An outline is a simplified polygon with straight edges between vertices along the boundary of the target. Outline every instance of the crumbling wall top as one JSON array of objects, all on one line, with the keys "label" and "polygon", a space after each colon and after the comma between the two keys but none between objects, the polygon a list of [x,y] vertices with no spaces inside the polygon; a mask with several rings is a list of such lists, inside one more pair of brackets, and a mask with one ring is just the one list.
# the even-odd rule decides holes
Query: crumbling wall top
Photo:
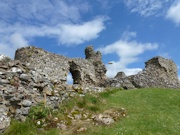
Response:
[{"label": "crumbling wall top", "polygon": [[101,61],[102,57],[102,55],[100,51],[95,52],[93,46],[90,46],[86,47],[85,51],[86,59],[90,59],[99,60]]},{"label": "crumbling wall top", "polygon": [[52,80],[58,80],[64,82],[66,82],[68,73],[69,71],[69,62],[68,64],[69,58],[59,55],[48,52],[40,48],[37,48],[33,46],[29,46],[29,47],[22,48],[17,50],[15,54],[15,59],[27,64],[28,65],[34,68],[39,72],[41,72],[45,74]]}]

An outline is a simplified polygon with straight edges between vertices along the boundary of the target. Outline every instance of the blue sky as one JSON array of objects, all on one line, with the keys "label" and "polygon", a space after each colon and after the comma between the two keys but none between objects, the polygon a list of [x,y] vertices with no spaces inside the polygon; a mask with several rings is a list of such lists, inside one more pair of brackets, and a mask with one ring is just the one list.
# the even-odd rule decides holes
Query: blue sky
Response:
[{"label": "blue sky", "polygon": [[[112,77],[119,71],[123,71],[128,75],[136,73],[144,68],[144,62],[155,56],[161,56],[172,59],[176,63],[179,68],[180,64],[179,58],[180,42],[180,0],[85,0],[27,0],[1,0],[0,5],[0,53],[9,56],[13,58],[16,49],[30,45],[33,45],[54,53],[64,55],[68,57],[85,57],[84,52],[85,47],[92,44],[96,50],[100,50],[103,55],[103,61],[108,69],[107,76]],[[108,64],[111,60],[114,64],[108,65]]]}]

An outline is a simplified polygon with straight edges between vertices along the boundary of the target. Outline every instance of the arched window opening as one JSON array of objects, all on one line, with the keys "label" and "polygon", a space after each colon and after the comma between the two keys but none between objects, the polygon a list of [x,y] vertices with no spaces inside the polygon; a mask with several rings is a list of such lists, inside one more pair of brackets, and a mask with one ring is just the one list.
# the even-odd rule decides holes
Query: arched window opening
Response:
[{"label": "arched window opening", "polygon": [[67,76],[67,84],[73,84],[73,78],[71,72],[69,72]]}]

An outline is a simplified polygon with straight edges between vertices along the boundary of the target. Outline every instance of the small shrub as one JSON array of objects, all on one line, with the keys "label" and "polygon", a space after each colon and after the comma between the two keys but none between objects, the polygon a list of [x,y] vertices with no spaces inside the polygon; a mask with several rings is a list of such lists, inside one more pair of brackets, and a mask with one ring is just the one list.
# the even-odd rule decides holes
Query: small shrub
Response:
[{"label": "small shrub", "polygon": [[43,104],[41,104],[43,103],[39,104],[36,106],[31,107],[30,111],[28,116],[32,119],[34,120],[41,119],[47,117],[50,113],[50,109]]}]

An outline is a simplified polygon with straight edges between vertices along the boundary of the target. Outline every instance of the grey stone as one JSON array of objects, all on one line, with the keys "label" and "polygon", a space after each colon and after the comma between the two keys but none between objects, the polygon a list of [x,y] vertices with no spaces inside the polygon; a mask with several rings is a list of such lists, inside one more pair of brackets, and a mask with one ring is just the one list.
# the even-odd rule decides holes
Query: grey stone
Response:
[{"label": "grey stone", "polygon": [[56,100],[56,97],[52,96],[50,98],[51,102],[52,101]]},{"label": "grey stone", "polygon": [[51,80],[60,80],[66,82],[68,71],[69,73],[69,67],[68,58],[65,57],[60,55],[53,54],[38,48],[34,47],[25,47],[27,48],[22,48],[17,50],[15,55],[15,59],[20,60],[20,61],[25,63],[29,63],[30,66],[36,68],[34,69],[41,73],[45,73]]},{"label": "grey stone", "polygon": [[96,82],[96,86],[104,86],[106,82],[107,76],[106,78],[106,74],[105,76],[107,70],[103,62],[102,61],[102,55],[100,51],[95,52],[93,46],[89,46],[87,47],[86,47],[85,51],[86,59],[91,62],[92,62],[93,65],[95,70]]},{"label": "grey stone", "polygon": [[177,70],[177,66],[175,64],[172,60],[166,59],[162,57],[155,57],[144,63],[146,64],[145,69],[141,72],[135,75],[129,77],[129,80],[133,83],[135,87],[140,88],[149,87],[153,87],[170,88],[180,88],[180,82],[178,78]]},{"label": "grey stone", "polygon": [[127,78],[124,72],[118,72],[116,76],[113,78],[109,78],[111,79],[107,80],[107,86],[110,87],[122,88],[127,89],[134,89],[135,87],[131,81]]},{"label": "grey stone", "polygon": [[12,67],[12,69],[10,71],[14,73],[22,73],[22,70],[16,67]]},{"label": "grey stone", "polygon": [[5,115],[0,114],[0,130],[1,134],[7,127],[9,127],[11,119],[9,119],[11,118]]},{"label": "grey stone", "polygon": [[22,103],[23,106],[26,107],[30,107],[32,104],[32,102],[28,100],[23,100]]},{"label": "grey stone", "polygon": [[22,110],[22,115],[28,115],[30,108],[31,107],[28,107],[20,109]]},{"label": "grey stone", "polygon": [[6,108],[2,106],[0,106],[0,114],[3,114],[6,110]]},{"label": "grey stone", "polygon": [[101,125],[109,125],[113,123],[114,123],[114,119],[109,115],[105,114],[101,114],[93,116],[93,120],[97,123]]},{"label": "grey stone", "polygon": [[25,74],[21,74],[20,77],[21,80],[26,81],[30,81],[30,79],[31,79],[29,75]]},{"label": "grey stone", "polygon": [[22,114],[22,110],[20,109],[16,109],[16,113],[17,115]]},{"label": "grey stone", "polygon": [[[99,86],[103,84],[106,79],[106,70],[105,66],[102,61],[102,57],[100,52],[95,52],[93,47],[89,45],[85,50],[86,59],[74,58],[75,59],[68,58],[63,56],[50,53],[39,48],[34,47],[30,47],[22,48],[17,50],[15,55],[15,59],[25,63],[29,65],[30,67],[34,67],[34,69],[40,73],[44,74],[51,80],[56,80],[57,82],[61,81],[59,82],[65,83],[67,80],[67,76],[70,71],[72,75],[74,80],[75,85],[76,84],[85,85],[95,85]],[[39,80],[38,76],[34,74],[36,72],[32,72],[34,77],[33,78],[34,82],[39,82]]]},{"label": "grey stone", "polygon": [[[126,76],[123,72],[119,72],[116,77],[111,79],[107,79],[106,74],[106,69],[102,61],[102,55],[98,50],[97,53],[91,45],[85,49],[86,58],[69,58],[47,52],[39,48],[33,47],[29,47],[18,49],[15,56],[17,60],[10,60],[0,61],[0,115],[8,116],[5,114],[8,110],[9,115],[13,118],[20,120],[25,120],[25,116],[28,114],[30,106],[34,106],[39,103],[46,102],[46,105],[53,108],[59,108],[61,104],[62,104],[70,98],[76,96],[85,96],[86,93],[102,92],[105,88],[103,87],[121,87],[125,89],[130,89],[146,87],[180,88],[179,80],[177,74],[177,68],[175,64],[172,60],[168,60],[161,57],[156,57],[146,62],[146,66],[144,70],[136,75],[130,76]],[[94,118],[97,123],[107,125],[113,123],[113,119],[110,115],[102,114],[98,115]],[[66,84],[67,76],[69,72],[72,74],[74,83],[73,85]],[[77,120],[79,116],[76,116]]]},{"label": "grey stone", "polygon": [[4,79],[0,79],[0,84],[9,84],[10,82],[8,80]]},{"label": "grey stone", "polygon": [[119,79],[126,77],[126,74],[123,72],[118,72],[114,78]]},{"label": "grey stone", "polygon": [[144,88],[156,87],[163,88],[172,88],[179,89],[180,87],[180,82],[178,78],[177,70],[177,66],[175,64],[172,60],[166,59],[162,57],[155,57],[145,62],[145,69],[144,69],[140,72],[134,75],[130,76],[124,76],[126,75],[122,72],[119,72],[116,76],[115,78],[109,79],[107,81],[107,86],[116,87],[121,87],[125,89]]}]

